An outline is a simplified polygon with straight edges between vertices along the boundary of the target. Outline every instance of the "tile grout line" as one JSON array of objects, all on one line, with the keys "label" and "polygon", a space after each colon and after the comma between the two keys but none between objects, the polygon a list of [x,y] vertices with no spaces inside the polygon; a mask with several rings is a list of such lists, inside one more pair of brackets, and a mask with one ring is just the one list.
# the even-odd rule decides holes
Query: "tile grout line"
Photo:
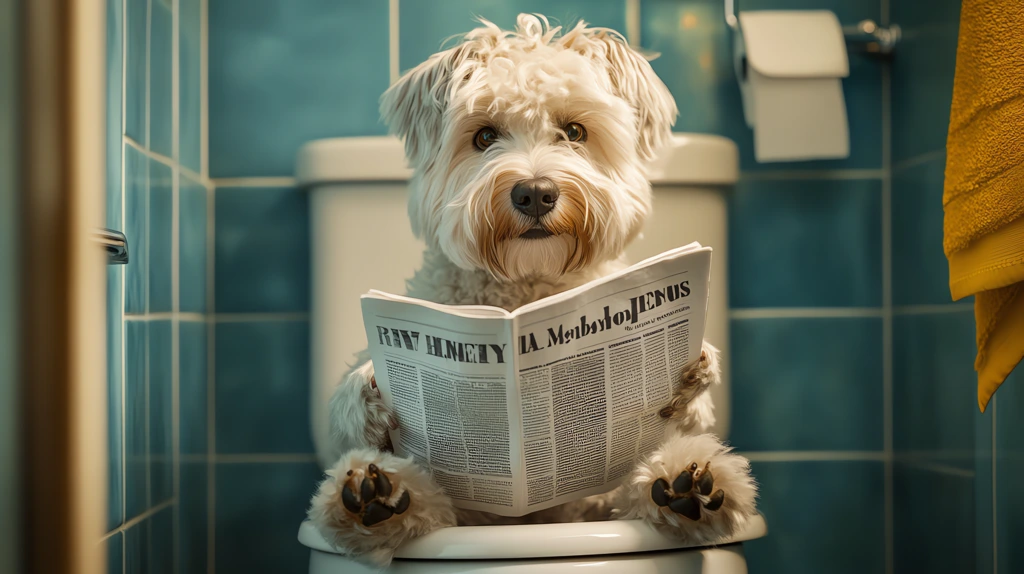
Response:
[{"label": "tile grout line", "polygon": [[[124,318],[126,295],[127,271],[123,268],[120,273],[121,292],[119,310],[121,333],[119,344],[121,351],[120,361],[121,421],[120,427],[121,467],[121,512],[119,529],[125,526],[127,516],[127,496],[126,395],[127,388],[126,377],[126,346],[127,324]],[[122,16],[121,36],[122,48],[121,87],[121,124],[119,132],[122,137],[120,144],[121,164],[121,195],[120,199],[122,232],[127,236],[128,229],[126,215],[126,160],[125,145],[123,139],[126,125],[127,77],[127,57],[128,49],[127,34],[128,22],[127,0],[121,0]],[[126,572],[126,544],[122,540],[121,549],[121,572]]]},{"label": "tile grout line", "polygon": [[729,310],[729,319],[735,320],[779,319],[788,318],[848,318],[871,317],[882,317],[884,313],[884,308],[858,307],[832,307],[786,308],[780,307],[778,308],[736,308]]},{"label": "tile grout line", "polygon": [[787,462],[820,461],[885,461],[887,455],[882,451],[757,451],[753,452],[747,451],[735,451],[749,460],[755,462]]},{"label": "tile grout line", "polygon": [[[171,375],[172,395],[171,399],[172,435],[172,495],[174,500],[180,500],[181,492],[180,454],[180,326],[178,317],[180,309],[180,231],[181,219],[180,202],[181,168],[180,137],[180,68],[181,0],[172,0],[172,99],[172,155],[175,161],[172,180],[171,276],[172,317],[171,324]],[[172,513],[172,568],[175,573],[179,570],[182,544],[181,535],[181,505],[175,504]]]},{"label": "tile grout line", "polygon": [[947,304],[921,305],[893,306],[893,315],[932,315],[959,313],[973,311],[974,306],[973,303],[949,303]]},{"label": "tile grout line", "polygon": [[399,0],[389,0],[389,85],[395,84],[400,76],[400,39]]},{"label": "tile grout line", "polygon": [[225,187],[232,188],[236,187],[259,188],[269,188],[294,187],[298,185],[298,181],[295,177],[287,176],[268,176],[264,177],[247,177],[215,178],[210,181],[217,187]]},{"label": "tile grout line", "polygon": [[151,36],[152,0],[146,0],[146,8],[147,12],[146,21],[146,47],[145,66],[146,70],[145,77],[145,134],[144,138],[145,143],[144,148],[148,149],[151,143],[150,124],[150,71],[151,49]]},{"label": "tile grout line", "polygon": [[[206,236],[206,313],[208,320],[206,324],[207,346],[206,398],[207,414],[206,508],[207,546],[207,574],[215,574],[216,556],[216,470],[215,462],[216,450],[216,370],[216,325],[213,319],[216,309],[215,277],[216,239],[216,198],[217,188],[215,184],[207,189]],[[203,60],[207,59],[208,31],[208,6],[206,0],[202,0],[202,30]],[[208,150],[207,142],[208,134],[208,118],[205,114],[202,119],[204,150]],[[208,173],[208,156],[204,154],[204,173]],[[206,83],[204,84],[203,101],[207,102]],[[203,69],[204,82],[207,72]]]},{"label": "tile grout line", "polygon": [[200,174],[203,181],[209,182],[208,151],[208,43],[208,28],[207,15],[208,7],[207,0],[200,0],[200,68],[199,72],[200,78]]},{"label": "tile grout line", "polygon": [[122,139],[124,143],[135,149],[141,154],[149,158],[157,161],[173,169],[177,169],[190,178],[208,187],[213,185],[212,181],[182,165],[173,159],[153,151],[147,149],[141,144],[126,134],[122,134]]},{"label": "tile grout line", "polygon": [[894,162],[892,166],[892,171],[900,171],[921,165],[931,161],[945,157],[946,153],[945,149],[940,149],[922,153],[907,159],[902,160],[898,162]]},{"label": "tile grout line", "polygon": [[309,313],[226,313],[216,314],[209,315],[211,322],[220,323],[262,322],[280,321],[282,322],[297,321],[305,321],[310,319]]},{"label": "tile grout line", "polygon": [[208,320],[207,316],[201,313],[187,312],[157,312],[159,313],[137,314],[124,314],[124,321],[144,322],[164,320],[169,321],[199,321],[204,322]]},{"label": "tile grout line", "polygon": [[850,168],[848,169],[822,170],[791,170],[769,171],[764,170],[746,171],[740,170],[739,181],[745,181],[812,180],[845,180],[880,179],[885,177],[885,169],[861,168]]},{"label": "tile grout line", "polygon": [[631,47],[640,48],[641,38],[641,9],[640,0],[626,0],[625,5],[625,24],[627,41]]},{"label": "tile grout line", "polygon": [[[892,254],[893,249],[892,226],[892,163],[891,132],[892,128],[891,105],[891,72],[888,63],[882,63],[881,144],[883,168],[881,218],[883,326],[882,340],[883,352],[883,435],[885,456],[884,469],[884,518],[886,573],[891,574],[895,571],[894,526],[894,472],[893,463],[894,441],[894,413],[893,404],[894,382]],[[882,18],[885,23],[888,19],[887,0],[882,0],[885,6]]]}]

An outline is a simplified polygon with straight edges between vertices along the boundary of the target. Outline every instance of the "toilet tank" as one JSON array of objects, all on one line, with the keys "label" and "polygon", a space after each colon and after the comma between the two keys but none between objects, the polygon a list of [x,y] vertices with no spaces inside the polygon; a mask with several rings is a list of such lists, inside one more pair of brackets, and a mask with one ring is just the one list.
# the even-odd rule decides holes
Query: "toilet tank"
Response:
[{"label": "toilet tank", "polygon": [[[298,153],[297,178],[301,192],[309,193],[312,284],[311,303],[311,430],[321,463],[329,463],[327,404],[334,388],[355,360],[355,355],[367,347],[359,297],[371,288],[403,294],[406,281],[420,264],[424,246],[411,232],[406,213],[407,184],[412,172],[407,168],[402,143],[393,137],[361,137],[317,140],[306,144]],[[727,268],[728,259],[726,194],[738,178],[738,158],[735,144],[724,137],[699,134],[675,134],[672,142],[649,172],[654,192],[652,212],[640,237],[626,251],[632,263],[695,240],[714,249],[706,339],[722,351],[722,384],[712,389],[717,421],[713,431],[725,439],[729,426],[729,346]]]}]

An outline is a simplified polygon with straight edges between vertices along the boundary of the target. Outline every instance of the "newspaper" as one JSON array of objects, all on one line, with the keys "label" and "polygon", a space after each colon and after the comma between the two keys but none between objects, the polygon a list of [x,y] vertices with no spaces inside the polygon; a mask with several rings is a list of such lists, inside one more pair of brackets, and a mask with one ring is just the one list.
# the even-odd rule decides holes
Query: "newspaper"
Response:
[{"label": "newspaper", "polygon": [[362,310],[377,384],[384,402],[395,411],[400,427],[390,435],[397,454],[410,457],[426,467],[457,507],[509,516],[519,516],[616,488],[638,461],[661,443],[666,424],[659,414],[671,398],[672,383],[687,363],[699,356],[704,333],[712,249],[694,243],[651,258],[616,273],[511,311],[488,306],[447,306],[376,291],[362,296]]}]

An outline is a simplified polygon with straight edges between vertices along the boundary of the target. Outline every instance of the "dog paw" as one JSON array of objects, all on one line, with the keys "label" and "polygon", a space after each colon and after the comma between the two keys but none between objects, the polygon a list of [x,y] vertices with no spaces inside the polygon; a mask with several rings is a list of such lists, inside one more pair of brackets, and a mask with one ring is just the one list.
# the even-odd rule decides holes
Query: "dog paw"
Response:
[{"label": "dog paw", "polygon": [[666,478],[658,478],[651,487],[651,499],[660,507],[666,507],[675,513],[695,521],[700,520],[702,513],[701,509],[713,513],[719,510],[725,502],[725,493],[722,489],[714,490],[714,478],[709,461],[701,469],[697,463],[693,462],[669,483]]},{"label": "dog paw", "polygon": [[356,516],[363,526],[369,527],[377,525],[397,515],[401,515],[408,510],[411,500],[409,492],[405,490],[393,504],[389,504],[394,491],[392,483],[388,475],[371,462],[365,470],[349,470],[341,492],[342,502],[347,511]]}]

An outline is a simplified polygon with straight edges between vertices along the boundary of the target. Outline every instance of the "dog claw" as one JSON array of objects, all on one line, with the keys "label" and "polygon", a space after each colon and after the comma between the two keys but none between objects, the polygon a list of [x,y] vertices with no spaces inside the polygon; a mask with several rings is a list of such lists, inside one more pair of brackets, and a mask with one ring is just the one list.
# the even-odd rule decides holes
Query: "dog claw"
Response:
[{"label": "dog claw", "polygon": [[388,519],[392,517],[394,513],[393,509],[378,501],[374,500],[367,505],[362,521],[364,526],[372,526]]},{"label": "dog claw", "polygon": [[362,511],[362,504],[350,486],[351,481],[349,481],[342,487],[342,502],[346,509],[353,513],[358,514]]},{"label": "dog claw", "polygon": [[376,489],[373,480],[369,475],[363,478],[361,484],[360,493],[362,501],[368,501],[372,499],[376,496]]},{"label": "dog claw", "polygon": [[698,500],[690,495],[686,495],[675,499],[669,504],[669,508],[674,512],[695,521],[700,519],[700,504]]},{"label": "dog claw", "polygon": [[404,491],[398,501],[394,509],[394,514],[401,514],[405,512],[410,507],[411,499],[408,491]]},{"label": "dog claw", "polygon": [[672,482],[672,488],[675,493],[680,494],[688,493],[692,489],[693,481],[693,476],[690,470],[685,470]]},{"label": "dog claw", "polygon": [[668,491],[668,482],[660,478],[654,482],[652,486],[651,493],[652,500],[660,507],[668,506],[671,501],[671,497]]},{"label": "dog claw", "polygon": [[377,495],[383,498],[387,498],[391,496],[392,492],[392,486],[389,479],[385,473],[379,471],[379,470],[376,466],[371,464],[369,468],[374,480],[374,485]]},{"label": "dog claw", "polygon": [[709,502],[704,505],[705,509],[709,511],[716,511],[721,508],[724,503],[725,498],[725,494],[723,490],[720,489],[711,495]]},{"label": "dog claw", "polygon": [[696,481],[696,489],[699,494],[707,496],[712,493],[714,478],[710,468],[710,462],[708,462]]}]

